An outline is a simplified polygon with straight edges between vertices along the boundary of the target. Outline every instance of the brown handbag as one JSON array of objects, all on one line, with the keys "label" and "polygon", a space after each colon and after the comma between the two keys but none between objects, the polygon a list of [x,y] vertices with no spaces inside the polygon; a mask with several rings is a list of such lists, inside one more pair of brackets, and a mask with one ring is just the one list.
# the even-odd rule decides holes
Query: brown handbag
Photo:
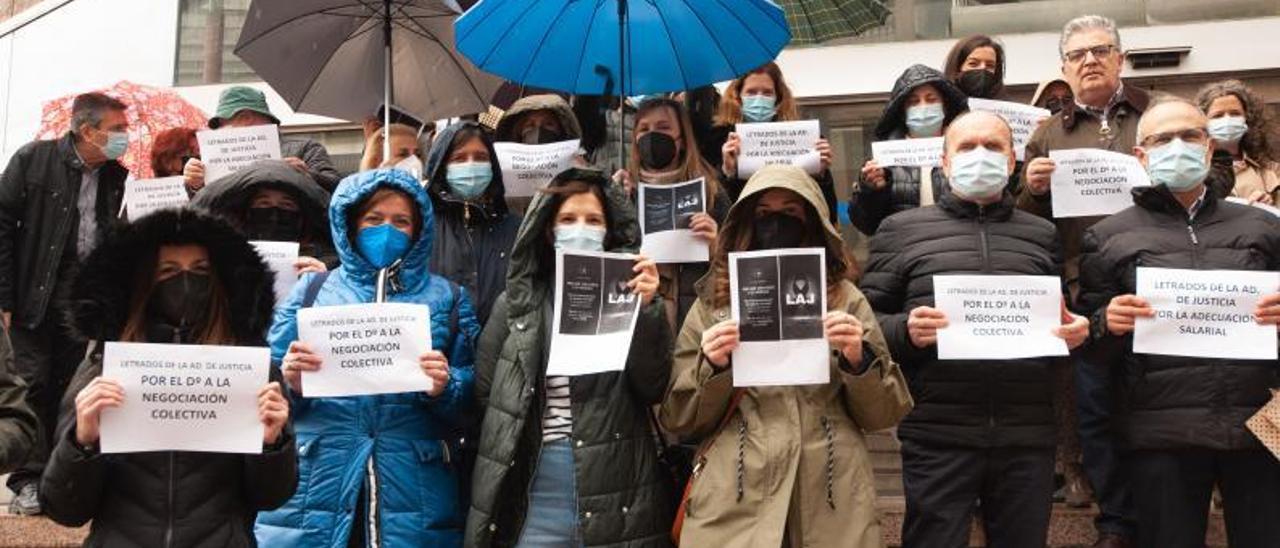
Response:
[{"label": "brown handbag", "polygon": [[679,547],[684,519],[688,511],[687,506],[692,491],[692,487],[706,463],[706,454],[734,415],[747,390],[740,388],[734,390],[729,404],[724,415],[711,436],[700,446],[693,459],[693,469],[689,479],[686,483],[673,523],[671,531],[671,537],[674,544]]}]

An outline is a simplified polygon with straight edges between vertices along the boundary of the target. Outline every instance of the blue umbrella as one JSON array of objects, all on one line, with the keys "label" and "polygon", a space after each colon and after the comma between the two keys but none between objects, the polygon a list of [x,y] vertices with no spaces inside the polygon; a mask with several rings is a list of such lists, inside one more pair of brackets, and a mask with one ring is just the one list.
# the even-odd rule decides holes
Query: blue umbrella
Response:
[{"label": "blue umbrella", "polygon": [[791,37],[784,10],[769,0],[482,0],[454,23],[457,49],[480,69],[521,84],[583,95],[631,95],[682,91],[725,80],[733,79],[775,58]]}]

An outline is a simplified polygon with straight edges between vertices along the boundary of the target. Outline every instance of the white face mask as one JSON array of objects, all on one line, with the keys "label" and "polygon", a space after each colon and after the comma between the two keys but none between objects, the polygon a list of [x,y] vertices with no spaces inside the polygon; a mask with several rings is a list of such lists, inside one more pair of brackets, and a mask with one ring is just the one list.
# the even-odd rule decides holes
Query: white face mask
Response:
[{"label": "white face mask", "polygon": [[392,168],[408,172],[417,180],[422,181],[423,165],[420,159],[415,155],[410,155],[393,165]]},{"label": "white face mask", "polygon": [[1003,191],[1008,182],[1009,170],[1008,156],[1001,152],[989,150],[984,147],[979,147],[972,150],[952,156],[950,162],[950,176],[949,180],[952,191],[963,198],[977,200],[986,200],[999,196]]},{"label": "white face mask", "polygon": [[1225,144],[1233,144],[1239,142],[1248,130],[1248,126],[1246,122],[1245,118],[1236,116],[1226,116],[1209,120],[1207,128],[1210,135],[1217,142]]},{"label": "white face mask", "polygon": [[590,226],[584,223],[560,224],[554,227],[555,248],[583,251],[603,251],[606,229],[602,227]]}]

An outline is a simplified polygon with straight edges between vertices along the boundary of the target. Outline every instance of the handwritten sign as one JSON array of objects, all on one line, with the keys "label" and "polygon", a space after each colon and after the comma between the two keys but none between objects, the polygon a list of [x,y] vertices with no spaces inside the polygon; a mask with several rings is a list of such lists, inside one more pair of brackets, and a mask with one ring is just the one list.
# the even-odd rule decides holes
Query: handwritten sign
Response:
[{"label": "handwritten sign", "polygon": [[579,150],[579,139],[539,145],[505,142],[493,143],[500,164],[507,197],[528,197],[546,186],[557,174],[572,167],[573,161]]},{"label": "handwritten sign", "polygon": [[182,175],[164,178],[132,180],[126,182],[123,200],[124,207],[130,220],[137,220],[155,211],[163,209],[184,207],[189,201]]},{"label": "handwritten sign", "polygon": [[994,113],[1005,119],[1012,129],[1015,151],[1017,160],[1021,161],[1025,159],[1025,148],[1032,134],[1040,122],[1052,115],[1049,110],[1019,103],[976,98],[970,98],[968,104],[971,111],[982,111]]},{"label": "handwritten sign", "polygon": [[120,382],[126,399],[120,407],[105,409],[101,415],[100,447],[103,454],[152,451],[191,451],[237,453],[262,453],[264,430],[257,413],[257,392],[268,382],[269,348],[247,347],[105,342],[102,377]]},{"label": "handwritten sign", "polygon": [[250,243],[262,258],[264,262],[274,274],[274,283],[273,288],[277,304],[282,301],[289,295],[298,278],[294,266],[299,256],[300,244],[296,242],[266,241],[251,241]]},{"label": "handwritten sign", "polygon": [[1155,311],[1154,318],[1136,318],[1134,328],[1133,353],[1219,358],[1277,360],[1277,333],[1275,325],[1258,325],[1253,314],[1259,299],[1280,289],[1280,272],[1170,269],[1139,267],[1136,274],[1137,294],[1148,302]]},{"label": "handwritten sign", "polygon": [[736,131],[742,142],[738,162],[738,178],[748,178],[767,165],[791,165],[800,167],[811,175],[821,174],[821,158],[815,147],[820,137],[820,126],[818,120],[805,120],[801,121],[760,123],[741,123],[736,125]]},{"label": "handwritten sign", "polygon": [[1132,205],[1131,188],[1151,185],[1146,172],[1135,157],[1101,149],[1067,149],[1050,151],[1049,157],[1056,163],[1050,180],[1051,200],[1054,217],[1059,218],[1089,216],[1102,216],[1114,214]]},{"label": "handwritten sign", "polygon": [[554,310],[554,326],[548,358],[547,376],[570,376],[623,370],[630,350],[633,333],[640,306],[640,299],[627,284],[634,276],[635,256],[627,254],[557,250],[556,287]]},{"label": "handwritten sign", "polygon": [[825,248],[795,248],[729,253],[731,309],[732,316],[739,324],[740,343],[732,356],[734,386],[775,386],[825,384],[830,381],[830,347],[825,338],[823,320],[826,310]]},{"label": "handwritten sign", "polygon": [[302,390],[305,397],[332,397],[427,391],[433,387],[432,379],[424,374],[417,359],[432,347],[428,306],[408,303],[373,303],[366,304],[309,307],[298,311],[298,331],[300,340],[307,343],[323,360],[321,368],[314,372],[302,371]]},{"label": "handwritten sign", "polygon": [[878,141],[872,143],[872,153],[874,161],[881,167],[897,166],[902,167],[934,167],[941,166],[944,148],[942,137],[931,138]]},{"label": "handwritten sign", "polygon": [[267,159],[280,159],[281,155],[278,126],[274,125],[255,126],[198,131],[197,137],[205,170],[205,181],[211,182],[233,173],[256,161]]},{"label": "handwritten sign", "polygon": [[937,348],[939,360],[968,359],[1014,359],[1047,356],[1063,356],[1069,354],[1065,341],[1053,334],[1053,329],[1061,324],[1060,310],[1062,299],[1060,280],[1054,276],[970,275],[938,275],[933,277],[935,306],[945,314],[949,325],[937,332]]}]

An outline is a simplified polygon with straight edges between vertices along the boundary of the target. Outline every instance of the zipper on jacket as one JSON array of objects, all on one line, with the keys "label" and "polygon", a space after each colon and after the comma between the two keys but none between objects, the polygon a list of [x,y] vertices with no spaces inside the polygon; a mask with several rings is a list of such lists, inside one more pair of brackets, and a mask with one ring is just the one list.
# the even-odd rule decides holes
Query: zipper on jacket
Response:
[{"label": "zipper on jacket", "polygon": [[169,467],[168,474],[168,485],[167,500],[168,504],[167,513],[167,524],[164,537],[164,544],[166,548],[172,547],[173,543],[175,493],[174,486],[174,475],[175,459],[174,452],[168,452]]},{"label": "zipper on jacket", "polygon": [[991,266],[988,231],[988,225],[986,219],[985,206],[979,204],[978,209],[978,217],[980,241],[980,249],[982,260],[982,270],[985,274],[991,271]]},{"label": "zipper on jacket", "polygon": [[369,484],[368,495],[368,501],[366,509],[368,517],[366,525],[368,546],[371,548],[377,548],[381,546],[378,527],[378,518],[377,477],[373,462],[375,457],[371,454],[366,464]]},{"label": "zipper on jacket", "polygon": [[1188,219],[1187,229],[1191,244],[1192,244],[1192,269],[1199,269],[1199,244],[1198,237],[1194,229],[1194,221]]}]

